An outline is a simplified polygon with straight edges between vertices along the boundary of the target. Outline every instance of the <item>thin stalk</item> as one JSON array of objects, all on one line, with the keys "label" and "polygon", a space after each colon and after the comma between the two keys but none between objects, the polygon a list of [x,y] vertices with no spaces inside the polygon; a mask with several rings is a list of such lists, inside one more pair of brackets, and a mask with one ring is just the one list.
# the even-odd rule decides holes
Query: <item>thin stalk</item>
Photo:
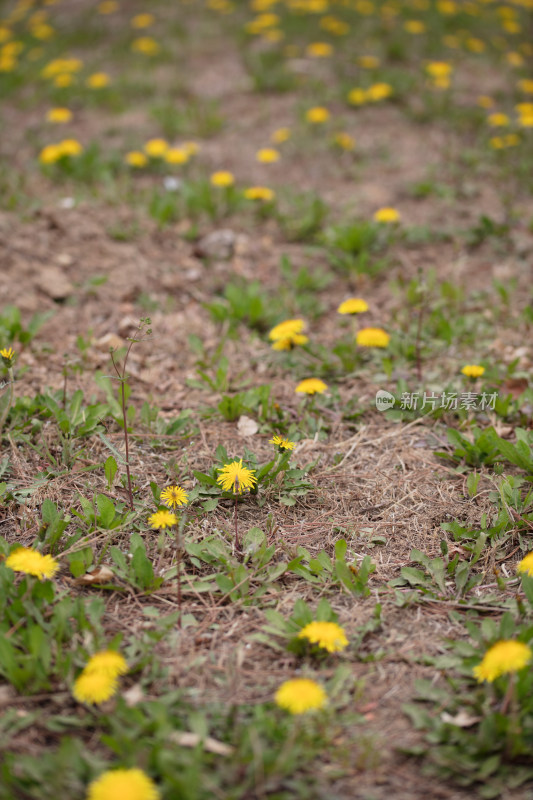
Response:
[{"label": "thin stalk", "polygon": [[176,531],[176,547],[177,569],[177,587],[178,619],[178,628],[182,629],[182,595],[181,572],[181,538],[179,528]]},{"label": "thin stalk", "polygon": [[0,418],[0,435],[1,435],[9,410],[12,404],[13,396],[13,390],[14,376],[12,367],[8,367],[8,378],[9,386],[7,400],[2,411]]},{"label": "thin stalk", "polygon": [[125,382],[126,366],[128,358],[133,343],[133,339],[129,345],[124,360],[122,375],[115,361],[113,352],[111,352],[111,358],[114,368],[121,383],[121,402],[124,430],[125,452],[125,460],[128,488],[130,510],[134,511],[133,493],[131,479],[129,455],[129,440],[127,426],[126,404],[125,391]]},{"label": "thin stalk", "polygon": [[238,533],[238,498],[236,494],[235,499],[234,515],[235,537],[235,548],[237,553],[240,553],[240,545]]}]

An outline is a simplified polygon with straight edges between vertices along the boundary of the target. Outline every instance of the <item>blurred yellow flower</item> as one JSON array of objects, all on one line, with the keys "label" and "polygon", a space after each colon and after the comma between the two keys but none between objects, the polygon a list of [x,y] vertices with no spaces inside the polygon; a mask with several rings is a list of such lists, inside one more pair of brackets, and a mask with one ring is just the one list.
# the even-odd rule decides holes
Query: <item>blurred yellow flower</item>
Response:
[{"label": "blurred yellow flower", "polygon": [[320,394],[325,392],[328,387],[326,383],[319,379],[315,378],[308,378],[301,381],[295,389],[295,393],[302,393],[312,395],[318,393]]},{"label": "blurred yellow flower", "polygon": [[510,119],[508,115],[504,113],[500,112],[495,113],[491,114],[487,117],[487,123],[492,127],[502,127],[510,125]]},{"label": "blurred yellow flower", "polygon": [[354,138],[345,132],[340,132],[335,135],[333,142],[339,147],[344,150],[348,150],[349,151],[354,149],[356,143]]},{"label": "blurred yellow flower", "polygon": [[276,446],[280,452],[293,450],[295,447],[295,443],[279,435],[274,435],[272,439],[268,442]]},{"label": "blurred yellow flower", "polygon": [[75,139],[65,139],[60,142],[58,146],[60,149],[60,156],[76,156],[80,155],[83,151],[83,147],[79,141]]},{"label": "blurred yellow flower", "polygon": [[517,568],[518,573],[524,573],[528,575],[533,577],[533,552],[530,552],[518,563]]},{"label": "blurred yellow flower", "polygon": [[72,118],[72,113],[69,108],[61,107],[57,107],[49,110],[46,115],[46,121],[54,123],[68,123]]},{"label": "blurred yellow flower", "polygon": [[234,176],[231,172],[222,170],[211,174],[210,181],[213,186],[222,187],[228,187],[232,186],[235,182]]},{"label": "blurred yellow flower", "polygon": [[56,162],[61,156],[61,152],[60,147],[56,144],[52,144],[44,147],[41,151],[39,155],[39,161],[43,164],[51,164]]},{"label": "blurred yellow flower", "polygon": [[140,37],[133,40],[131,47],[132,51],[145,55],[152,56],[158,54],[160,50],[160,47],[156,40],[151,37]]},{"label": "blurred yellow flower", "polygon": [[97,72],[89,76],[86,81],[86,86],[92,89],[98,89],[107,87],[110,83],[110,79],[109,75],[103,72]]},{"label": "blurred yellow flower", "polygon": [[311,644],[315,644],[331,653],[339,652],[343,650],[349,643],[343,628],[334,622],[318,621],[313,621],[305,626],[298,634],[298,638],[306,638]]},{"label": "blurred yellow flower", "polygon": [[69,86],[73,83],[75,79],[71,73],[60,73],[54,77],[53,82],[54,85],[59,88],[65,88]]},{"label": "blurred yellow flower", "polygon": [[130,769],[117,769],[109,770],[103,773],[89,785],[88,790],[87,800],[160,800],[161,796],[154,782],[141,770],[137,768]]},{"label": "blurred yellow flower", "polygon": [[272,349],[278,351],[292,350],[296,346],[301,346],[307,343],[309,340],[306,335],[297,333],[292,333],[275,340],[272,345]]},{"label": "blurred yellow flower", "polygon": [[188,162],[190,158],[189,152],[184,148],[180,148],[174,147],[167,150],[164,156],[166,162],[170,164],[184,164]]},{"label": "blurred yellow flower", "polygon": [[300,714],[323,708],[327,702],[327,695],[321,685],[310,679],[300,678],[287,681],[282,684],[275,693],[275,702],[279,707],[288,711],[293,714]]},{"label": "blurred yellow flower", "polygon": [[347,97],[348,102],[353,105],[364,105],[367,101],[367,94],[365,90],[359,87],[356,87],[350,91]]},{"label": "blurred yellow flower", "polygon": [[44,555],[30,548],[23,547],[19,547],[11,552],[5,561],[5,566],[15,571],[38,577],[40,580],[52,578],[60,567],[59,563],[50,555]]},{"label": "blurred yellow flower", "polygon": [[79,677],[75,681],[72,692],[73,696],[78,702],[92,705],[94,704],[98,705],[108,700],[116,693],[118,686],[117,677],[105,671],[95,671],[87,672],[83,670]]},{"label": "blurred yellow flower", "polygon": [[114,0],[105,0],[98,4],[97,10],[99,14],[106,15],[111,14],[117,11],[119,7],[119,3]]},{"label": "blurred yellow flower", "polygon": [[390,207],[384,207],[379,209],[374,213],[373,218],[376,222],[389,224],[392,223],[396,223],[400,221],[400,215],[398,211],[394,208]]},{"label": "blurred yellow flower", "polygon": [[166,154],[169,149],[168,143],[165,139],[159,138],[155,138],[147,141],[144,146],[144,150],[147,155],[152,158],[163,158]]},{"label": "blurred yellow flower", "polygon": [[357,332],[356,337],[356,345],[363,347],[370,347],[385,348],[388,346],[391,336],[382,329],[368,327],[370,328],[364,328]]},{"label": "blurred yellow flower", "polygon": [[178,523],[178,519],[175,514],[165,509],[153,513],[148,519],[149,526],[155,529],[165,529]]},{"label": "blurred yellow flower", "polygon": [[357,63],[361,68],[366,69],[376,69],[380,64],[380,60],[376,56],[370,55],[362,55],[357,58]]},{"label": "blurred yellow flower", "polygon": [[505,674],[519,671],[525,667],[529,662],[533,654],[530,648],[524,643],[512,640],[501,640],[488,649],[480,664],[473,668],[473,673],[479,682],[485,681],[492,682],[497,678]]},{"label": "blurred yellow flower", "polygon": [[368,311],[369,306],[366,301],[360,298],[350,298],[341,303],[336,311],[341,314],[349,314],[349,315],[361,313]]},{"label": "blurred yellow flower", "polygon": [[125,159],[126,163],[130,166],[137,168],[141,168],[145,166],[148,162],[148,158],[143,152],[139,151],[131,151],[126,154]]},{"label": "blurred yellow flower", "polygon": [[315,42],[308,44],[306,49],[306,53],[309,57],[316,58],[323,58],[331,56],[333,49],[330,43],[323,42]]},{"label": "blurred yellow flower", "polygon": [[272,142],[280,144],[286,141],[290,138],[291,134],[290,128],[283,127],[276,130],[272,133],[271,138]]},{"label": "blurred yellow flower", "polygon": [[426,29],[426,26],[424,22],[420,20],[407,20],[404,24],[404,29],[409,33],[416,35],[424,33]]},{"label": "blurred yellow flower", "polygon": [[269,339],[275,341],[294,334],[298,334],[302,333],[305,327],[304,319],[289,319],[280,323],[271,329],[268,335]]},{"label": "blurred yellow flower", "polygon": [[273,163],[278,161],[280,157],[279,151],[273,148],[263,148],[256,152],[256,160],[261,163]]},{"label": "blurred yellow flower", "polygon": [[521,91],[528,94],[533,94],[533,79],[522,79],[517,82],[517,88]]},{"label": "blurred yellow flower", "polygon": [[330,112],[324,107],[319,106],[308,109],[306,113],[306,119],[308,123],[315,124],[321,124],[327,122],[330,118]]},{"label": "blurred yellow flower", "polygon": [[466,365],[461,369],[461,373],[466,376],[471,378],[475,378],[479,377],[483,375],[485,371],[485,367],[478,365]]},{"label": "blurred yellow flower", "polygon": [[392,96],[393,90],[389,83],[380,82],[372,85],[366,90],[366,98],[371,102],[378,102]]},{"label": "blurred yellow flower", "polygon": [[244,195],[246,199],[253,200],[260,200],[266,202],[270,202],[275,199],[275,194],[273,190],[267,187],[257,186],[253,186],[255,187],[250,187],[244,191]]},{"label": "blurred yellow flower", "polygon": [[155,22],[155,18],[152,14],[148,13],[143,13],[137,15],[132,18],[131,22],[131,26],[137,29],[141,29],[149,27]]},{"label": "blurred yellow flower", "polygon": [[494,107],[495,103],[494,99],[487,95],[482,95],[477,98],[477,105],[485,109],[489,109]]},{"label": "blurred yellow flower", "polygon": [[128,667],[126,660],[118,651],[112,650],[100,651],[91,656],[83,671],[87,674],[94,672],[103,672],[114,677],[127,673]]}]

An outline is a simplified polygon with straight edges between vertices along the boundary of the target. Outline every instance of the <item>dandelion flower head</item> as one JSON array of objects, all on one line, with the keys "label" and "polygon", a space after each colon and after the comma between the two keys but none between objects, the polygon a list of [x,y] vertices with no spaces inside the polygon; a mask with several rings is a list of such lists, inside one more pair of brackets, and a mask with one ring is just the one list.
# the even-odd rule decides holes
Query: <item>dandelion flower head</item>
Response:
[{"label": "dandelion flower head", "polygon": [[485,370],[484,366],[476,365],[466,365],[461,369],[461,373],[466,376],[471,378],[475,378],[480,377],[484,374]]},{"label": "dandelion flower head", "polygon": [[12,347],[7,348],[0,349],[0,355],[4,362],[5,366],[11,367],[15,357],[15,353]]},{"label": "dandelion flower head", "polygon": [[274,437],[268,442],[278,447],[279,451],[288,450],[293,450],[295,447],[295,443],[279,435],[274,435]]},{"label": "dandelion flower head", "polygon": [[369,327],[360,330],[356,335],[356,344],[363,347],[375,347],[384,348],[388,346],[391,336],[382,329]]},{"label": "dandelion flower head", "polygon": [[49,110],[46,115],[46,121],[53,123],[68,123],[72,118],[72,113],[69,108],[61,107],[57,107]]},{"label": "dandelion flower head", "polygon": [[278,689],[275,695],[275,701],[277,705],[293,714],[300,714],[319,709],[324,707],[327,701],[327,695],[321,685],[310,679],[302,678],[285,681]]},{"label": "dandelion flower head", "polygon": [[306,638],[311,644],[315,644],[331,653],[342,651],[348,644],[344,629],[334,622],[318,621],[313,621],[305,626],[298,634],[298,638]]},{"label": "dandelion flower head", "polygon": [[93,704],[99,704],[104,702],[111,698],[116,692],[118,687],[117,676],[103,670],[93,670],[88,672],[84,669],[80,675],[75,681],[72,692],[75,699],[80,703]]},{"label": "dandelion flower head", "polygon": [[326,122],[330,119],[330,113],[328,109],[320,106],[316,106],[309,109],[306,113],[306,119],[308,123],[315,124],[322,124]]},{"label": "dandelion flower head", "polygon": [[295,334],[300,334],[303,332],[305,325],[304,320],[300,319],[289,319],[280,323],[271,329],[268,335],[270,340],[276,341],[277,340],[282,339]]},{"label": "dandelion flower head", "polygon": [[274,200],[275,196],[275,192],[271,189],[267,187],[259,186],[253,186],[255,187],[250,187],[244,191],[244,195],[246,199],[253,200],[257,200],[265,202],[270,202]]},{"label": "dandelion flower head", "polygon": [[533,577],[533,552],[530,552],[518,563],[517,568],[517,572],[524,573]]},{"label": "dandelion flower head", "polygon": [[113,650],[108,650],[95,653],[89,660],[83,671],[86,675],[93,672],[101,672],[114,677],[124,674],[128,671],[128,666],[126,661],[122,655],[118,652]]},{"label": "dandelion flower head", "polygon": [[272,134],[271,137],[272,142],[280,144],[286,141],[290,138],[291,134],[290,128],[285,127],[276,129]]},{"label": "dandelion flower head", "polygon": [[400,221],[400,216],[399,212],[395,209],[391,207],[383,207],[375,212],[373,217],[374,221],[381,223],[396,223]]},{"label": "dandelion flower head", "polygon": [[177,524],[178,520],[175,514],[165,509],[156,512],[148,518],[148,522],[151,527],[155,529],[164,529]]},{"label": "dandelion flower head", "polygon": [[294,392],[301,393],[311,395],[318,393],[320,394],[325,392],[329,386],[321,380],[317,378],[308,378],[300,382],[296,388]]},{"label": "dandelion flower head", "polygon": [[524,643],[513,640],[501,640],[488,649],[480,664],[473,668],[473,673],[479,682],[485,681],[492,682],[497,678],[505,674],[519,671],[527,665],[533,654],[530,648]]},{"label": "dandelion flower head", "polygon": [[90,784],[88,791],[87,800],[160,800],[161,795],[153,781],[141,769],[119,769],[106,771]]},{"label": "dandelion flower head", "polygon": [[279,151],[273,148],[263,148],[256,152],[256,160],[261,163],[275,163],[280,159],[280,155]]},{"label": "dandelion flower head", "polygon": [[99,73],[94,73],[87,78],[86,83],[87,87],[93,89],[98,89],[107,87],[110,83],[111,79],[106,73],[102,72],[97,72]]},{"label": "dandelion flower head", "polygon": [[141,151],[130,151],[125,155],[125,160],[128,165],[136,168],[140,168],[144,167],[148,163],[148,159],[146,155]]},{"label": "dandelion flower head", "polygon": [[60,565],[51,555],[43,555],[33,549],[24,547],[19,547],[12,552],[5,560],[5,565],[14,571],[19,572],[38,577],[40,580],[52,578],[58,570]]},{"label": "dandelion flower head", "polygon": [[344,314],[342,315],[351,314],[349,315],[361,313],[368,311],[369,306],[366,301],[360,298],[350,298],[340,304],[337,310],[339,314]]},{"label": "dandelion flower head", "polygon": [[222,187],[229,187],[233,185],[235,181],[235,179],[232,173],[228,171],[218,171],[211,174],[210,181],[213,186]]},{"label": "dandelion flower head", "polygon": [[188,496],[184,489],[176,485],[166,487],[161,493],[160,498],[163,503],[171,508],[184,505],[187,503]]},{"label": "dandelion flower head", "polygon": [[163,158],[167,152],[169,148],[168,142],[164,139],[160,138],[155,138],[147,141],[144,146],[144,150],[146,154],[152,158]]},{"label": "dandelion flower head", "polygon": [[254,471],[242,466],[242,458],[238,461],[236,460],[219,469],[220,474],[217,478],[217,482],[224,491],[232,492],[239,495],[244,490],[252,489],[257,482]]}]

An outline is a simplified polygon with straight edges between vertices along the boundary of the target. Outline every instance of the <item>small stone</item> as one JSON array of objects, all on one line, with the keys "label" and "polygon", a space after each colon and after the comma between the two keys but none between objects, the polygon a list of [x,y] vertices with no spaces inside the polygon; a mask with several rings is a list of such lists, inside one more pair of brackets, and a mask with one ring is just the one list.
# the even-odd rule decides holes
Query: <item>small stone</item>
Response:
[{"label": "small stone", "polygon": [[38,277],[38,286],[48,296],[55,300],[63,300],[71,295],[74,289],[73,285],[61,269],[55,266],[49,266],[42,269]]}]

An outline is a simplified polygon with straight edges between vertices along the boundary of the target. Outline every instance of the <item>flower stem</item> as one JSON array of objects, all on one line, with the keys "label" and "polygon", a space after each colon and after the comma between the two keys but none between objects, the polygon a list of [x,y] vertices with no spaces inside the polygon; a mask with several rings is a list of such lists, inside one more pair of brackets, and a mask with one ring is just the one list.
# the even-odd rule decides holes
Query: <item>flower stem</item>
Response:
[{"label": "flower stem", "polygon": [[239,554],[241,549],[239,540],[238,531],[238,498],[236,494],[235,499],[234,517],[235,533],[235,551]]},{"label": "flower stem", "polygon": [[14,378],[13,371],[12,367],[8,367],[8,376],[9,386],[7,398],[6,402],[1,413],[0,420],[0,435],[1,435],[9,410],[12,404],[13,396],[13,388]]}]

